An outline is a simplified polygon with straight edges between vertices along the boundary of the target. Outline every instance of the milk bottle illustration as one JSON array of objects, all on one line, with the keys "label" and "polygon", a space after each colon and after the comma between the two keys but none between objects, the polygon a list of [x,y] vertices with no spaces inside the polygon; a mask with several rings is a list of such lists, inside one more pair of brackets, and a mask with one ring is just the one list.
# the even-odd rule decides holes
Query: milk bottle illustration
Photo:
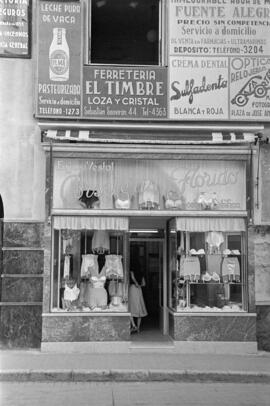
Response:
[{"label": "milk bottle illustration", "polygon": [[49,53],[49,74],[50,80],[55,81],[69,81],[69,47],[67,43],[66,36],[66,28],[53,28],[53,37],[52,42],[50,46]]}]

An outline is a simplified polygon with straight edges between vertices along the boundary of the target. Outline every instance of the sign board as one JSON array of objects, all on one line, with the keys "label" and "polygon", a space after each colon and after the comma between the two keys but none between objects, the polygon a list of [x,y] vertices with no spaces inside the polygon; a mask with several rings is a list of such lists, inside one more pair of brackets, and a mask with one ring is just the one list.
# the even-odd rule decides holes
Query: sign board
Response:
[{"label": "sign board", "polygon": [[75,1],[38,1],[38,60],[36,116],[41,118],[125,120],[222,121],[270,121],[270,0],[168,0],[168,24],[167,49],[163,49],[164,55],[168,53],[168,66],[116,66],[83,64],[83,49],[87,45],[86,34],[83,30],[85,17],[81,2]]},{"label": "sign board", "polygon": [[31,54],[30,44],[31,30],[31,0],[0,0],[0,57],[30,58]]},{"label": "sign board", "polygon": [[38,46],[38,68],[37,99],[36,106],[37,112],[37,116],[46,117],[64,117],[73,118],[80,117],[81,113],[81,68],[82,64],[81,60],[82,56],[81,47],[81,5],[77,2],[50,2],[40,1],[38,5],[38,33],[39,37]]},{"label": "sign board", "polygon": [[243,120],[258,120],[269,121],[270,115],[270,0],[224,0],[220,1],[212,0],[169,0],[169,36],[168,40],[169,58],[169,118],[176,120],[230,120],[234,121]]},{"label": "sign board", "polygon": [[159,193],[159,210],[165,210],[164,199],[171,192],[176,193],[183,202],[182,210],[201,210],[200,197],[203,193],[207,196],[215,194],[217,201],[216,210],[226,210],[231,211],[246,210],[246,197],[245,162],[241,161],[171,160],[146,160],[124,159],[117,160],[111,159],[87,159],[54,159],[53,208],[77,209],[82,208],[79,198],[83,191],[96,191],[100,199],[100,209],[113,209],[113,196],[123,191],[127,191],[132,201],[131,209],[138,210],[139,206],[138,193],[144,183],[150,180],[157,186]]},{"label": "sign board", "polygon": [[162,119],[167,118],[167,69],[155,67],[118,67],[96,66],[84,66],[83,73],[83,118],[109,118],[114,119],[123,118],[130,119],[134,118],[151,119]]}]

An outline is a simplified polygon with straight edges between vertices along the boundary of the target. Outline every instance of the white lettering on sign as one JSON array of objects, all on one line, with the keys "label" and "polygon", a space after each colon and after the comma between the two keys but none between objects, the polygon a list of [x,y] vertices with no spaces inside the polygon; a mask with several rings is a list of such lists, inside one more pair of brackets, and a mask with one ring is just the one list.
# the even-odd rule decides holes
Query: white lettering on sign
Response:
[{"label": "white lettering on sign", "polygon": [[[119,81],[107,80],[103,82],[93,81],[85,81],[85,91],[87,95],[96,95],[101,94],[101,92],[105,93],[108,95],[122,96],[124,95],[149,96],[153,95],[162,96],[164,95],[164,83],[162,82],[138,81],[134,82],[130,81]],[[104,85],[107,88],[104,91]]]},{"label": "white lettering on sign", "polygon": [[179,175],[177,176],[178,169],[175,170],[172,175],[179,186],[181,193],[185,193],[186,187],[188,186],[194,189],[207,187],[220,186],[232,185],[238,183],[239,171],[234,171],[229,168],[225,168],[222,172],[214,172],[210,173],[198,166],[196,168],[188,170],[182,178],[179,178]]}]

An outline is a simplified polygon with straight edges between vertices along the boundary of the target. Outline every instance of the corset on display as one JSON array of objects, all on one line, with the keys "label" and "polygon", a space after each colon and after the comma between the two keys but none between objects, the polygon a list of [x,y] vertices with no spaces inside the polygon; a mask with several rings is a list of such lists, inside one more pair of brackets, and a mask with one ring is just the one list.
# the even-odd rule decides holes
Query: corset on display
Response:
[{"label": "corset on display", "polygon": [[83,278],[85,277],[89,277],[94,271],[94,273],[98,272],[98,266],[97,255],[91,254],[84,254],[86,255],[82,255],[81,273],[81,277]]},{"label": "corset on display", "polygon": [[190,256],[186,257],[181,257],[180,264],[180,275],[181,275],[186,279],[195,280],[199,280],[200,278],[200,265],[199,258],[197,257]]},{"label": "corset on display", "polygon": [[96,276],[92,276],[90,277],[91,287],[96,288],[104,288],[104,285],[106,281],[106,276],[102,276],[100,277]]},{"label": "corset on display", "polygon": [[120,255],[112,254],[110,255],[106,255],[105,258],[105,263],[104,267],[106,271],[106,276],[108,277],[113,275],[117,276],[121,278],[123,277],[123,269],[122,260],[121,262],[122,256]]},{"label": "corset on display", "polygon": [[240,280],[240,265],[237,257],[226,257],[223,259],[222,266],[222,275],[224,279],[228,278],[229,279],[236,280]]},{"label": "corset on display", "polygon": [[69,278],[70,274],[70,255],[65,255],[64,260],[64,268],[63,277],[65,278]]}]

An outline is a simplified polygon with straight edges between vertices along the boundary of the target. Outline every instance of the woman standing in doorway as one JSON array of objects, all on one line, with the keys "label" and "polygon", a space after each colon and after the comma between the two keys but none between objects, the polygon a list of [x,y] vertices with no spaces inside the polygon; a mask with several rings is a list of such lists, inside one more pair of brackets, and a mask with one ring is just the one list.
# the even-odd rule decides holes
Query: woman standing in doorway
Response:
[{"label": "woman standing in doorway", "polygon": [[[147,316],[147,312],[143,296],[142,289],[145,285],[145,279],[143,273],[135,266],[135,270],[130,272],[130,277],[129,300],[129,310],[131,314],[131,332],[140,332],[141,318]],[[134,318],[138,319],[136,325]]]}]

